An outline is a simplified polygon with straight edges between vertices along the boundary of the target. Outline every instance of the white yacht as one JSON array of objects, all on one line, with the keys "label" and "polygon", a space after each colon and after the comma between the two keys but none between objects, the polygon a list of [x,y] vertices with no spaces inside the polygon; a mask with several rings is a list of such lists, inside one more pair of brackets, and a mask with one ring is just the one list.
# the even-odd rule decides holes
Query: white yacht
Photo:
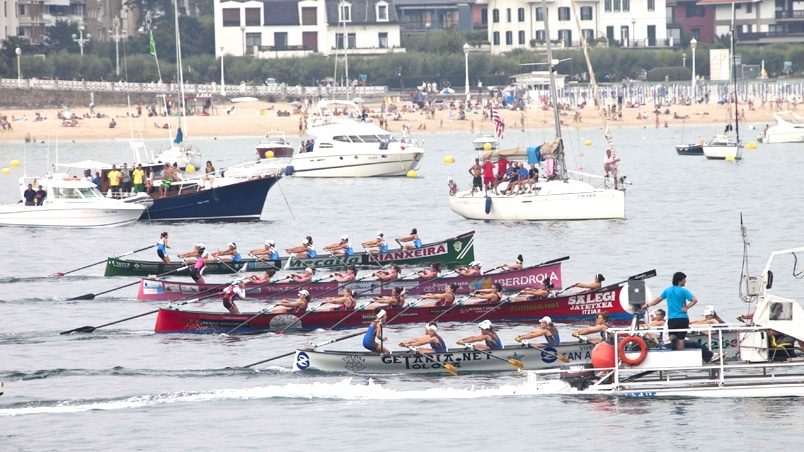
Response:
[{"label": "white yacht", "polygon": [[762,143],[800,143],[804,142],[804,118],[796,113],[790,112],[778,112],[773,114],[777,122],[776,124],[768,128],[760,138]]},{"label": "white yacht", "polygon": [[[23,177],[19,179],[19,186],[21,199],[20,203],[0,206],[0,225],[9,226],[81,228],[95,228],[120,226],[130,224],[138,220],[146,207],[142,205],[103,197],[92,182],[82,178],[72,177],[64,173],[57,173],[44,177]],[[29,183],[35,191],[41,185],[47,194],[41,206],[25,205],[24,193]]]},{"label": "white yacht", "polygon": [[297,177],[350,177],[405,176],[411,170],[416,169],[424,154],[423,149],[404,135],[399,141],[387,131],[360,117],[356,103],[345,101],[320,101],[318,107],[320,112],[310,120],[309,134],[314,138],[313,152],[296,153],[291,160],[288,172]]},{"label": "white yacht", "polygon": [[740,160],[742,157],[742,146],[739,140],[739,135],[731,131],[728,131],[722,134],[719,134],[710,140],[704,143],[703,148],[703,154],[707,159],[720,160]]}]

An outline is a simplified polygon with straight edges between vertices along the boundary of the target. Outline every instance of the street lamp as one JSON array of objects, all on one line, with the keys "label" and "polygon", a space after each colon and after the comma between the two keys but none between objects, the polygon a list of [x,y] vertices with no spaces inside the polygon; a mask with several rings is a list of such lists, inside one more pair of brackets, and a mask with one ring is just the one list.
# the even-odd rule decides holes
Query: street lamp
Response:
[{"label": "street lamp", "polygon": [[86,28],[82,21],[78,26],[79,35],[72,34],[72,38],[74,42],[78,43],[80,49],[80,53],[82,57],[84,54],[84,48],[86,43],[90,41],[91,37],[91,33],[86,33],[86,37],[84,37],[84,31]]},{"label": "street lamp", "polygon": [[15,51],[17,58],[18,79],[18,86],[22,85],[21,84],[21,66],[20,62],[22,51],[18,46],[15,50]]},{"label": "street lamp", "polygon": [[120,27],[120,18],[116,15],[113,20],[114,37],[115,45],[115,53],[116,59],[115,57],[116,67],[116,74],[119,78],[120,72],[119,49],[119,43],[120,37],[119,33]]},{"label": "street lamp", "polygon": [[682,67],[686,68],[686,57],[687,59],[686,53],[682,53]]},{"label": "street lamp", "polygon": [[697,99],[696,89],[697,79],[695,65],[695,53],[697,45],[697,41],[694,36],[690,42],[692,53],[692,59],[691,63],[692,67],[692,93],[693,99]]},{"label": "street lamp", "polygon": [[220,49],[221,53],[221,87],[220,92],[221,96],[225,96],[226,94],[225,90],[224,69],[224,53],[225,47],[221,45]]},{"label": "street lamp", "polygon": [[469,78],[468,59],[468,54],[471,47],[468,43],[465,43],[462,48],[465,55],[465,95],[467,103],[469,102],[470,94]]},{"label": "street lamp", "polygon": [[635,26],[636,20],[634,19],[631,20],[632,26],[632,35],[633,47],[636,47],[636,39]]},{"label": "street lamp", "polygon": [[245,25],[241,25],[240,28],[242,34],[242,38],[243,48],[242,46],[243,52],[243,56],[247,55],[246,54],[246,50],[245,33],[246,28]]}]

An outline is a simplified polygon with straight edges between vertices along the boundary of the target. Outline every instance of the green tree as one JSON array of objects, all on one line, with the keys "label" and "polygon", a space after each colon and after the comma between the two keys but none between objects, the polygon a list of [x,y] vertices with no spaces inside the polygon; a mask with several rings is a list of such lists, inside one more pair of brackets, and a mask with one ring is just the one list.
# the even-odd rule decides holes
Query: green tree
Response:
[{"label": "green tree", "polygon": [[[59,52],[63,50],[71,52],[78,53],[80,49],[77,43],[73,41],[72,34],[79,35],[77,24],[72,24],[65,20],[57,20],[53,26],[47,28],[47,34],[45,44],[50,52]],[[84,48],[86,53],[87,47]]]}]

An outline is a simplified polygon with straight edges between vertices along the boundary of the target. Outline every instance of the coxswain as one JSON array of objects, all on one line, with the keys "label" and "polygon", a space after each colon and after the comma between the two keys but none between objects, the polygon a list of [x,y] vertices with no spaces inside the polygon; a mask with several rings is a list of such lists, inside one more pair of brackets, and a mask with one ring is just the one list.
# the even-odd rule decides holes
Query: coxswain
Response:
[{"label": "coxswain", "polygon": [[[480,350],[499,350],[503,349],[502,342],[494,330],[491,321],[487,320],[484,320],[477,325],[481,331],[478,335],[466,337],[457,341],[458,345],[469,345]],[[472,344],[479,343],[476,345]]]},{"label": "coxswain", "polygon": [[223,290],[223,306],[233,315],[238,315],[240,312],[234,301],[235,296],[245,299],[246,293],[244,280],[240,279]]},{"label": "coxswain", "polygon": [[287,300],[287,299],[278,301],[272,310],[272,313],[285,313],[292,312],[296,314],[302,313],[306,311],[311,298],[308,290],[299,290],[297,300]]},{"label": "coxswain", "polygon": [[390,308],[401,308],[404,306],[405,302],[406,291],[401,287],[394,287],[390,296],[376,296],[371,303],[364,308],[366,310],[389,307]]},{"label": "coxswain", "polygon": [[383,253],[388,253],[388,246],[384,238],[384,235],[382,231],[377,232],[376,239],[365,242],[363,242],[361,246],[367,251],[372,254]]},{"label": "coxswain", "polygon": [[194,264],[201,255],[205,249],[205,245],[203,243],[199,242],[194,245],[192,250],[185,253],[178,254],[177,257],[187,264]]},{"label": "coxswain", "polygon": [[400,267],[395,264],[390,266],[390,270],[379,270],[373,274],[377,279],[383,282],[388,282],[396,280],[399,277]]},{"label": "coxswain", "polygon": [[568,287],[567,290],[572,288],[593,289],[598,289],[602,287],[602,284],[605,280],[604,276],[600,273],[596,273],[593,281],[588,283],[582,282],[577,282]]},{"label": "coxswain", "polygon": [[512,302],[518,302],[533,301],[551,296],[554,287],[551,281],[547,277],[541,285],[543,286],[537,288],[527,287],[520,291],[519,296],[513,297]]},{"label": "coxswain", "polygon": [[520,335],[515,338],[516,342],[521,342],[525,345],[528,345],[526,340],[538,337],[544,337],[548,346],[553,347],[560,345],[560,337],[557,328],[553,325],[552,320],[549,316],[545,316],[539,320],[539,326],[536,330]]},{"label": "coxswain", "polygon": [[[345,287],[341,295],[334,297],[326,297],[316,309],[316,311],[350,311],[354,309],[356,305],[356,301],[353,292],[351,288]],[[329,305],[331,306],[324,306]]]},{"label": "coxswain", "polygon": [[235,242],[229,242],[225,250],[219,250],[212,253],[212,257],[217,259],[223,262],[232,262],[236,263],[242,261],[242,257],[237,249],[237,246]]},{"label": "coxswain", "polygon": [[608,327],[608,321],[609,315],[605,311],[597,314],[594,326],[582,328],[574,331],[571,335],[577,338],[591,334],[598,333],[600,337],[598,338],[587,338],[588,341],[592,343],[598,343],[605,340]]},{"label": "coxswain", "polygon": [[340,283],[346,283],[355,281],[357,273],[357,268],[353,265],[348,265],[346,273],[336,272],[331,275],[334,280]]},{"label": "coxswain", "polygon": [[422,242],[418,236],[417,228],[413,228],[410,234],[406,236],[395,239],[400,244],[403,249],[417,249],[422,247]]},{"label": "coxswain", "polygon": [[384,347],[384,341],[388,340],[383,335],[383,325],[387,318],[387,313],[384,309],[380,309],[376,314],[375,318],[370,325],[363,338],[363,346],[368,350],[378,354],[389,355],[390,351]]},{"label": "coxswain", "polygon": [[354,254],[354,252],[349,242],[349,239],[347,235],[342,235],[339,242],[328,245],[324,247],[324,250],[327,251],[334,256],[350,256]]},{"label": "coxswain", "polygon": [[157,248],[157,254],[160,260],[168,265],[170,263],[170,259],[167,253],[167,249],[171,247],[168,244],[168,232],[162,232],[156,246]]},{"label": "coxswain", "polygon": [[472,292],[471,295],[475,300],[470,300],[464,303],[469,304],[498,303],[502,301],[502,297],[503,287],[501,283],[495,282],[492,288],[482,289],[478,289]]},{"label": "coxswain", "polygon": [[445,342],[442,337],[438,333],[438,329],[436,323],[428,323],[425,327],[425,335],[417,338],[401,342],[400,346],[405,348],[412,347],[417,347],[417,351],[421,353],[443,353],[447,351],[447,347]]},{"label": "coxswain", "polygon": [[279,253],[274,246],[276,246],[274,241],[269,239],[264,242],[264,247],[252,250],[248,254],[259,259],[263,260],[278,261],[280,258]]},{"label": "coxswain", "polygon": [[421,297],[422,300],[433,300],[431,301],[424,301],[418,304],[417,307],[451,306],[455,299],[455,292],[457,289],[457,284],[452,283],[446,286],[443,293],[430,293],[426,294]]},{"label": "coxswain", "polygon": [[481,265],[478,261],[473,261],[466,267],[461,267],[456,269],[456,273],[461,276],[481,276]]},{"label": "coxswain", "polygon": [[203,272],[205,268],[206,261],[209,255],[202,247],[200,250],[200,255],[195,261],[193,265],[190,269],[190,275],[194,282],[198,284],[204,284]]},{"label": "coxswain", "polygon": [[438,277],[440,270],[440,264],[432,263],[427,269],[421,270],[417,272],[419,279],[432,279]]},{"label": "coxswain", "polygon": [[516,262],[512,264],[505,264],[500,267],[505,271],[506,270],[519,270],[523,268],[523,257],[521,254],[516,257]]}]

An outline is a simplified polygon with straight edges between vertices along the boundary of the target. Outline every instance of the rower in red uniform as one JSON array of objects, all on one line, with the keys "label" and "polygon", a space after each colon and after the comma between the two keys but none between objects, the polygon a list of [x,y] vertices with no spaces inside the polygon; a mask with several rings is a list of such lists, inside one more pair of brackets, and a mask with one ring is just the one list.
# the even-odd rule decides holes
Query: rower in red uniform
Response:
[{"label": "rower in red uniform", "polygon": [[298,293],[298,298],[295,300],[280,300],[272,310],[271,313],[289,313],[300,314],[306,311],[311,298],[308,290],[300,290]]},{"label": "rower in red uniform", "polygon": [[455,299],[455,292],[457,289],[457,284],[452,283],[445,287],[445,293],[432,293],[426,294],[421,297],[422,300],[433,300],[431,301],[424,301],[415,305],[419,307],[451,306]]},{"label": "rower in red uniform", "polygon": [[241,279],[227,287],[223,292],[223,306],[233,315],[238,315],[240,312],[234,301],[235,296],[245,299],[246,294],[245,287],[245,281]]}]

